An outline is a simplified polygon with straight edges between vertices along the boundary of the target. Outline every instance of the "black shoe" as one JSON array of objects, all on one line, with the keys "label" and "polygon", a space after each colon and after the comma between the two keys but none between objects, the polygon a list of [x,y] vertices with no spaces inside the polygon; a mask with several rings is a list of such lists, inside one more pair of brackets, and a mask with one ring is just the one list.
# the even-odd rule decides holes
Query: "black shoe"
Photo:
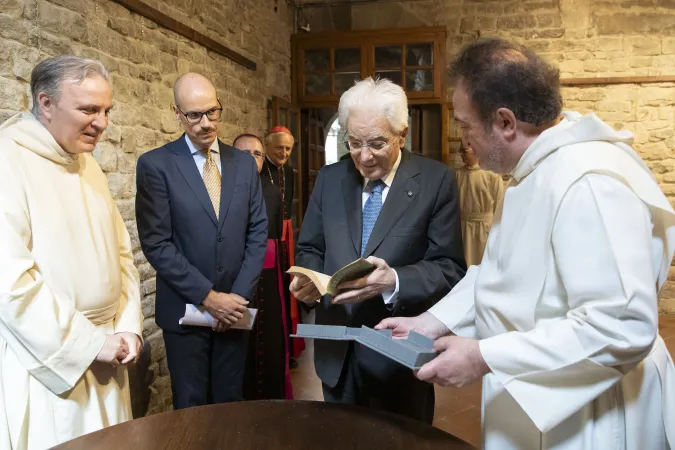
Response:
[{"label": "black shoe", "polygon": [[298,368],[298,364],[296,360],[291,358],[289,361],[289,367],[290,369],[294,369]]}]

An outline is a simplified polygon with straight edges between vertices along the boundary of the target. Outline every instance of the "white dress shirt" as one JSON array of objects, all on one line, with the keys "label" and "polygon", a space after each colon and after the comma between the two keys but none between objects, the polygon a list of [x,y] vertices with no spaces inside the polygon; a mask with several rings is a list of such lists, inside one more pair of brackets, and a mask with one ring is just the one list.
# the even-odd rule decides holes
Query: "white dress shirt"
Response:
[{"label": "white dress shirt", "polygon": [[[188,146],[199,171],[203,178],[203,168],[206,161],[206,156],[195,146],[187,135],[185,135],[185,139]],[[221,160],[219,152],[219,148],[218,139],[215,139],[213,143],[211,144],[210,149],[214,155],[213,157],[217,165],[219,173],[222,173],[221,168]]]},{"label": "white dress shirt", "polygon": [[[388,193],[401,161],[402,155],[400,151],[397,160],[389,173],[381,179],[385,185],[382,191],[382,206],[383,208]],[[382,293],[382,296],[385,304],[393,304],[397,299],[399,291],[399,280],[396,272],[393,268],[396,280],[395,291],[386,291]],[[369,179],[364,179],[364,186],[362,196],[362,209],[363,209],[371,193],[368,184]]]}]

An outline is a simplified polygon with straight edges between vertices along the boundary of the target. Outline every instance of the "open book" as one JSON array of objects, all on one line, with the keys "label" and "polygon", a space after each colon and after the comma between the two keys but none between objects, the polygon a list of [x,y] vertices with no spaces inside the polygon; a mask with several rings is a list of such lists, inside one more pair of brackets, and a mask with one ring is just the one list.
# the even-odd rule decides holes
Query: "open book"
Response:
[{"label": "open book", "polygon": [[287,273],[294,275],[303,275],[309,278],[314,284],[322,296],[328,294],[334,295],[338,294],[337,286],[341,283],[347,281],[352,281],[367,275],[375,269],[375,265],[360,257],[359,259],[343,267],[331,276],[298,266],[293,266],[287,270]]}]

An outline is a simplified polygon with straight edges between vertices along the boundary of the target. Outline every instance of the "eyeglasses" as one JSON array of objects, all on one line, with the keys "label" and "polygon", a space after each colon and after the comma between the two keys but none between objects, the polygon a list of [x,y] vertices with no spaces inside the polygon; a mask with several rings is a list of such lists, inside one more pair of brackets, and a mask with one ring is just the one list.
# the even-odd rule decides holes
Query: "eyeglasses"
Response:
[{"label": "eyeglasses", "polygon": [[362,148],[366,147],[374,151],[380,151],[387,147],[394,139],[388,141],[378,140],[364,142],[348,138],[344,142],[345,147],[349,148],[351,152],[357,152],[362,150]]},{"label": "eyeglasses", "polygon": [[186,118],[187,122],[192,125],[199,123],[204,115],[211,121],[216,121],[220,119],[222,114],[223,109],[221,103],[218,98],[219,108],[213,108],[205,112],[189,112],[185,113],[176,105],[176,109],[182,113]]}]

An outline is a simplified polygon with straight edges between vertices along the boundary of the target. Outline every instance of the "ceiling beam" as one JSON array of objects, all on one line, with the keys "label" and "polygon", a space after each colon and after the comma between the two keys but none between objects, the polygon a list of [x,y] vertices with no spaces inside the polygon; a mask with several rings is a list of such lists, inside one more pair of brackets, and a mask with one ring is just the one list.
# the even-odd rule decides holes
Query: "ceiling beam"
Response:
[{"label": "ceiling beam", "polygon": [[255,62],[249,59],[237,52],[214,40],[183,23],[148,5],[141,0],[113,0],[131,11],[140,15],[171,31],[172,31],[197,43],[216,53],[221,55],[246,68],[255,71],[257,67]]},{"label": "ceiling beam", "polygon": [[425,0],[327,0],[325,1],[311,1],[304,3],[298,3],[297,6],[299,8],[309,8],[332,7],[337,6],[352,5],[374,3],[408,3],[416,1],[427,1]]},{"label": "ceiling beam", "polygon": [[656,76],[624,76],[602,77],[576,78],[564,78],[560,80],[563,86],[603,85],[622,84],[633,84],[664,83],[675,82],[675,75],[658,75]]}]

